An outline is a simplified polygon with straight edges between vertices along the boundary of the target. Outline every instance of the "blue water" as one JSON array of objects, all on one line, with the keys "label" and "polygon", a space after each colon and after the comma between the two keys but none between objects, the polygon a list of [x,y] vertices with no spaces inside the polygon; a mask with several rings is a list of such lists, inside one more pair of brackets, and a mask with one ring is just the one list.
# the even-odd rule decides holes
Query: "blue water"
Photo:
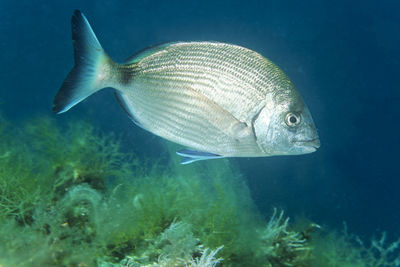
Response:
[{"label": "blue water", "polygon": [[[315,153],[299,156],[247,159],[231,159],[232,163],[239,166],[250,188],[254,199],[261,212],[267,214],[273,206],[283,207],[292,217],[304,215],[318,223],[340,228],[342,221],[346,221],[350,230],[360,235],[371,236],[382,230],[388,231],[392,238],[400,236],[400,208],[399,153],[400,57],[400,2],[387,0],[377,1],[119,1],[21,1],[2,0],[0,6],[0,58],[1,66],[0,109],[8,118],[17,122],[39,114],[51,114],[52,100],[73,63],[70,23],[70,17],[74,9],[80,9],[87,16],[104,48],[113,59],[119,61],[150,45],[179,40],[213,40],[237,44],[255,50],[272,60],[288,74],[302,95],[312,114],[320,135],[322,147]],[[104,90],[88,99],[65,114],[56,117],[58,121],[85,115],[105,131],[124,133],[125,149],[156,157],[160,153],[159,139],[133,125],[120,108],[110,90]]]}]

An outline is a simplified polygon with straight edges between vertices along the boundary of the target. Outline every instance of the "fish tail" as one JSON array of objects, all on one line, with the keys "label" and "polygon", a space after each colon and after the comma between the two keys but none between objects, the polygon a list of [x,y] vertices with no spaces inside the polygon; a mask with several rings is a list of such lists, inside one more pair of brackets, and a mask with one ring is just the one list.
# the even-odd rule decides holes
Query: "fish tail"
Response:
[{"label": "fish tail", "polygon": [[79,10],[75,10],[71,20],[72,32],[72,38],[74,46],[74,54],[75,64],[63,83],[54,100],[52,109],[54,113],[63,113],[89,96],[103,88],[110,86],[110,82],[115,65],[105,52],[99,42],[86,18]]}]

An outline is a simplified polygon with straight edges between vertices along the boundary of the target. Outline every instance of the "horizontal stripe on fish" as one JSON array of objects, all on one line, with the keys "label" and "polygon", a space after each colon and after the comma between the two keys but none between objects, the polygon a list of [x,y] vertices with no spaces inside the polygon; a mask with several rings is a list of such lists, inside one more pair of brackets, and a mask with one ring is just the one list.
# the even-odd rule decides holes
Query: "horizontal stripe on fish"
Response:
[{"label": "horizontal stripe on fish", "polygon": [[[240,147],[247,151],[251,150],[254,154],[254,148],[255,142],[254,138],[247,140],[243,139],[238,141],[236,136],[232,133],[232,129],[236,129],[237,121],[234,117],[211,101],[189,88],[185,88],[169,87],[165,81],[158,81],[153,79],[151,82],[145,82],[145,87],[140,87],[140,81],[136,81],[137,87],[133,90],[126,92],[126,98],[129,102],[136,119],[141,123],[144,128],[156,134],[175,142],[179,141],[187,146],[201,150],[208,149],[213,146],[217,149],[222,147],[226,153],[227,147]],[[221,150],[210,151],[219,154]],[[146,114],[146,118],[141,118],[141,114]],[[147,88],[152,88],[149,93]]]},{"label": "horizontal stripe on fish", "polygon": [[[178,83],[182,83],[186,82],[192,85],[194,89],[212,99],[222,107],[230,112],[240,120],[250,123],[253,116],[259,109],[260,102],[265,100],[265,93],[275,87],[270,85],[279,77],[269,68],[255,68],[259,71],[254,71],[254,66],[265,66],[269,61],[255,53],[245,49],[238,50],[248,52],[243,54],[238,53],[235,49],[217,50],[219,44],[213,43],[206,47],[211,47],[209,52],[205,48],[189,51],[196,43],[187,43],[184,51],[175,51],[174,47],[167,47],[163,50],[153,55],[148,56],[138,63],[138,67],[137,76],[146,76],[149,80],[155,78],[174,80]],[[237,63],[250,61],[249,67],[240,68]],[[275,71],[281,72],[276,66]],[[201,87],[201,83],[208,85]],[[179,45],[180,49],[184,45]],[[229,55],[228,59],[224,58]],[[187,54],[184,52],[188,50]]]}]

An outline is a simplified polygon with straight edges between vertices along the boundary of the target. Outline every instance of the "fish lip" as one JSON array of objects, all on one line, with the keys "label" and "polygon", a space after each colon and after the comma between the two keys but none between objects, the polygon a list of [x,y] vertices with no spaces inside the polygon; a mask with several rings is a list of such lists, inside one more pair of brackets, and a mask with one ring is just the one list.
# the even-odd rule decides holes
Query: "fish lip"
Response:
[{"label": "fish lip", "polygon": [[320,146],[320,142],[319,138],[313,138],[315,139],[305,140],[294,140],[293,143],[298,146],[302,146],[311,147],[315,149],[315,150],[319,148]]}]

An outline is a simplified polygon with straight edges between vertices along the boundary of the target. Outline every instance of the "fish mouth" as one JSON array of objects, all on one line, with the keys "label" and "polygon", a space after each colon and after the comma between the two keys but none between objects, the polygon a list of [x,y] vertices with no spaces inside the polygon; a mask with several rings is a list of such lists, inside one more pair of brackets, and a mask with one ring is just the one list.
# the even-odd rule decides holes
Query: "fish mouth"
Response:
[{"label": "fish mouth", "polygon": [[307,140],[295,140],[294,143],[296,146],[307,147],[313,149],[313,151],[314,151],[320,147],[320,142],[319,138],[313,138],[315,139]]}]

